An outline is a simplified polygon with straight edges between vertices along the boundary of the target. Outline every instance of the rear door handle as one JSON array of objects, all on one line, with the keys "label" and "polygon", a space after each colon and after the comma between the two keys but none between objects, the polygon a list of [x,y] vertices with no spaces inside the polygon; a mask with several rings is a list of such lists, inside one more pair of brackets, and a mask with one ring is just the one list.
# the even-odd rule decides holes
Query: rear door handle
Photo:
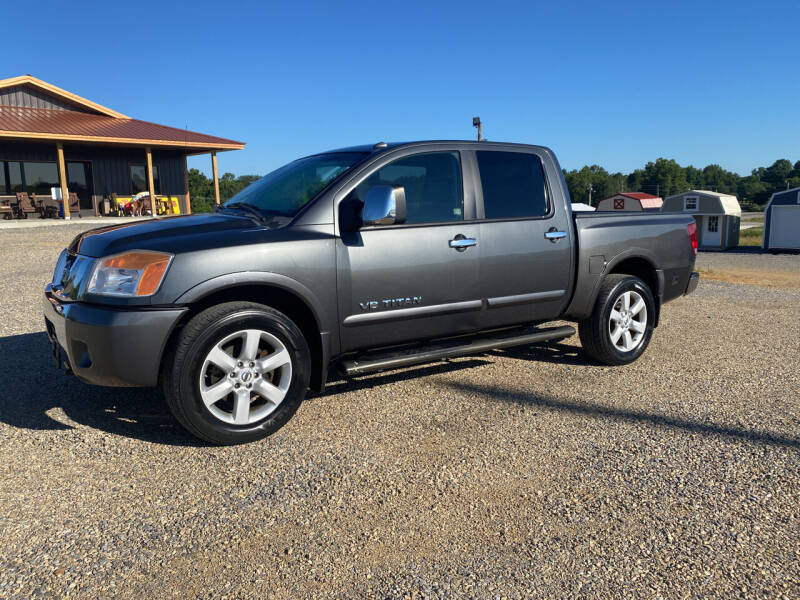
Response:
[{"label": "rear door handle", "polygon": [[473,238],[467,238],[461,234],[457,234],[453,239],[448,242],[450,247],[462,252],[466,250],[469,247],[477,245],[477,240]]},{"label": "rear door handle", "polygon": [[551,229],[544,233],[544,237],[554,243],[563,238],[567,237],[567,233],[563,231],[560,231],[555,228],[551,228]]}]

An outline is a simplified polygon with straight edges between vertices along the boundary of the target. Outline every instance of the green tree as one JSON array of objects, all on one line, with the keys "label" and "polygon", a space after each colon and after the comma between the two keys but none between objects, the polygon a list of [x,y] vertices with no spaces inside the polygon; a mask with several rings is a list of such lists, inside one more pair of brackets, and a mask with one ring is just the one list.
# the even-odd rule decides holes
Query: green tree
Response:
[{"label": "green tree", "polygon": [[793,165],[788,159],[778,159],[770,167],[766,168],[762,179],[772,188],[777,190],[785,187],[786,182],[793,170]]},{"label": "green tree", "polygon": [[673,159],[658,158],[655,162],[650,162],[645,165],[643,183],[644,191],[664,197],[686,191],[690,189],[685,170]]}]

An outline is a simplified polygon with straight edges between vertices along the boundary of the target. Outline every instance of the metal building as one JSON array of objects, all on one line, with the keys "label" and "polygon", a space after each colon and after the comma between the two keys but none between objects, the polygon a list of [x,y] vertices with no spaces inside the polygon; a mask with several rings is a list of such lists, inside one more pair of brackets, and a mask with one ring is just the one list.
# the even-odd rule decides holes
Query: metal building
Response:
[{"label": "metal building", "polygon": [[800,187],[774,193],[765,211],[764,234],[762,245],[764,249],[772,250],[787,249],[800,249]]},{"label": "metal building", "polygon": [[662,208],[663,201],[661,197],[641,192],[622,192],[600,200],[597,205],[597,211],[658,211]]},{"label": "metal building", "polygon": [[697,224],[697,231],[699,248],[707,250],[721,250],[738,246],[740,229],[741,209],[738,201],[735,196],[704,190],[691,190],[680,194],[671,196],[666,198],[662,207],[662,212],[682,212],[692,214]]},{"label": "metal building", "polygon": [[[81,214],[97,214],[102,211],[103,200],[112,195],[126,197],[145,192],[159,200],[166,198],[180,205],[180,212],[191,212],[186,159],[188,155],[210,153],[216,193],[218,197],[217,152],[244,148],[245,143],[134,119],[29,75],[0,80],[0,203],[13,202],[19,193],[51,196],[51,188],[59,189],[62,199],[77,193]],[[65,216],[69,218],[69,203],[65,203]]]}]

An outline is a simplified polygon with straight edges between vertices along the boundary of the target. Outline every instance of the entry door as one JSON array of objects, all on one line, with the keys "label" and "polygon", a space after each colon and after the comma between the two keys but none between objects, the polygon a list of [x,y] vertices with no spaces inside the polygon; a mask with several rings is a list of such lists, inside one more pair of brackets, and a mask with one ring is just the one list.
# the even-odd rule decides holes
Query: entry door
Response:
[{"label": "entry door", "polygon": [[555,210],[554,201],[549,195],[541,156],[533,152],[509,152],[488,150],[475,152],[482,190],[478,195],[478,209],[483,218],[480,232],[481,254],[480,276],[482,293],[487,302],[483,326],[490,327],[550,320],[560,315],[567,302],[572,270],[572,224],[564,209]]},{"label": "entry door", "polygon": [[[478,281],[480,246],[478,222],[465,222],[464,192],[459,152],[429,152],[405,156],[378,167],[349,193],[346,201],[363,201],[373,185],[402,185],[405,189],[407,208],[406,224],[362,228],[356,232],[342,233],[337,242],[338,291],[341,341],[343,351],[393,345],[414,340],[438,338],[473,331],[479,327],[479,317],[482,306]],[[450,243],[462,239],[461,245]]]},{"label": "entry door", "polygon": [[705,225],[703,233],[703,246],[716,247],[721,245],[721,237],[720,216],[704,216]]},{"label": "entry door", "polygon": [[87,162],[76,162],[68,161],[66,164],[68,184],[68,189],[78,195],[81,210],[94,210],[93,200],[94,188],[91,167],[91,163]]},{"label": "entry door", "polygon": [[782,249],[791,249],[800,248],[800,205],[773,205],[771,210],[770,227],[769,248]]}]

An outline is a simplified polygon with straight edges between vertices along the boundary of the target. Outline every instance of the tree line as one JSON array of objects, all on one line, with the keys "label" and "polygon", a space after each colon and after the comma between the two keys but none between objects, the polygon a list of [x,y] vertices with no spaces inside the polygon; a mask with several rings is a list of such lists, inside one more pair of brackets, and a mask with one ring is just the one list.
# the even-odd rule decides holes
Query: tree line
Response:
[{"label": "tree line", "polygon": [[[213,180],[197,169],[193,168],[189,170],[188,177],[189,190],[193,212],[213,212],[214,200]],[[233,173],[227,172],[219,178],[220,197],[222,202],[226,201],[261,177],[260,175],[242,175],[237,177]]]},{"label": "tree line", "polygon": [[[800,186],[800,160],[794,163],[787,159],[776,160],[771,166],[754,168],[749,176],[741,176],[713,163],[701,169],[692,166],[682,167],[673,159],[658,158],[655,162],[648,162],[645,167],[628,174],[608,172],[598,165],[586,166],[579,170],[563,171],[572,201],[588,203],[591,195],[591,204],[596,205],[598,200],[622,192],[644,192],[663,197],[694,189],[705,189],[737,196],[743,208],[752,210],[764,207],[774,192]],[[189,187],[193,212],[210,212],[213,208],[214,199],[213,180],[195,168],[189,170]],[[225,201],[260,178],[259,174],[236,176],[229,172],[223,174],[219,181],[221,201]]]},{"label": "tree line", "polygon": [[693,189],[704,189],[737,196],[743,208],[752,210],[764,207],[774,192],[800,186],[800,160],[794,163],[787,159],[776,160],[771,166],[754,168],[749,176],[741,176],[716,164],[709,165],[701,169],[691,166],[683,167],[672,159],[659,158],[654,162],[648,162],[643,169],[637,169],[628,174],[608,172],[598,165],[586,166],[579,170],[563,171],[572,202],[588,203],[591,189],[591,204],[595,206],[600,199],[622,192],[644,192],[663,197],[680,193]]}]

